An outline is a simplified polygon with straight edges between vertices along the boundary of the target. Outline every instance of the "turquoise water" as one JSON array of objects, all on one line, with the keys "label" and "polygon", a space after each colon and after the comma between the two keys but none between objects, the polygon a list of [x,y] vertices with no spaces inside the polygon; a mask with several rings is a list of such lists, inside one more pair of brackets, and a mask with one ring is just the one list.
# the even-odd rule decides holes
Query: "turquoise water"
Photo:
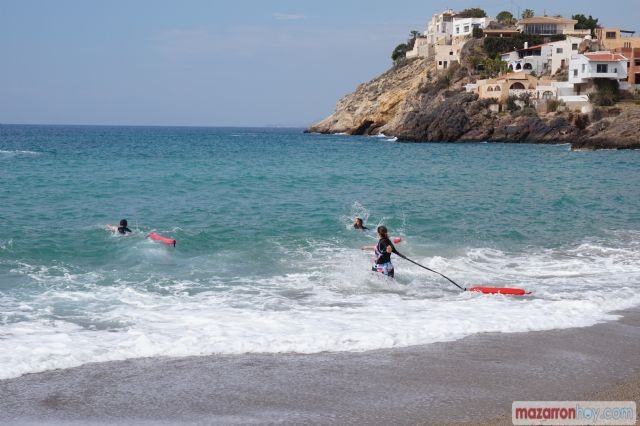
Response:
[{"label": "turquoise water", "polygon": [[[640,151],[569,152],[568,146],[489,144],[402,144],[383,138],[307,135],[298,129],[95,127],[1,125],[0,130],[0,217],[4,225],[0,238],[0,348],[0,378],[29,372],[129,357],[223,353],[342,350],[364,350],[449,340],[484,331],[521,331],[586,325],[613,318],[611,311],[640,304],[635,294],[640,284]],[[373,235],[350,229],[351,219],[358,214],[372,227],[382,222],[404,240],[397,249],[465,285],[476,282],[527,287],[535,296],[520,300],[457,293],[447,282],[400,260],[396,262],[397,279],[392,282],[369,272],[371,255],[358,248],[375,242]],[[126,217],[135,234],[122,238],[104,230],[104,224],[117,222]],[[178,240],[175,249],[145,238],[152,230]]]}]

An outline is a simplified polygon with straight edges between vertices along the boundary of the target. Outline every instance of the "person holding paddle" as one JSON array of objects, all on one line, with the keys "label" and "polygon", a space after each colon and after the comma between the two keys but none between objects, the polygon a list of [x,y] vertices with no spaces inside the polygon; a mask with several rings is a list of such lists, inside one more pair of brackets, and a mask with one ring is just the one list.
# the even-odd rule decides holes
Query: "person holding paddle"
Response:
[{"label": "person holding paddle", "polygon": [[366,246],[362,247],[362,250],[369,250],[373,249],[375,253],[374,263],[372,266],[372,271],[378,272],[390,277],[394,277],[394,267],[391,261],[391,254],[394,253],[400,257],[404,257],[396,249],[394,245],[388,236],[388,229],[382,225],[377,227],[377,233],[379,240],[377,246]]}]

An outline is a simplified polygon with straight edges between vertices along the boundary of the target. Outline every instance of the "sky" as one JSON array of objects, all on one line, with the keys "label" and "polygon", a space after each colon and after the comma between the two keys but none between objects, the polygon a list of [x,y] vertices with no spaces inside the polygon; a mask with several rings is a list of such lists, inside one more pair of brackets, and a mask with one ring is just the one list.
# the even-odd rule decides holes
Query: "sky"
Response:
[{"label": "sky", "polygon": [[534,0],[477,0],[473,1],[389,0],[174,0],[96,1],[82,0],[0,0],[0,123],[213,126],[276,126],[303,127],[330,115],[338,99],[391,67],[390,54],[396,45],[406,40],[411,30],[424,31],[428,19],[440,9],[482,7],[491,17],[503,10],[533,9],[537,14],[562,15],[581,13],[599,18],[601,24],[640,31],[640,8],[637,0],[584,1]]}]

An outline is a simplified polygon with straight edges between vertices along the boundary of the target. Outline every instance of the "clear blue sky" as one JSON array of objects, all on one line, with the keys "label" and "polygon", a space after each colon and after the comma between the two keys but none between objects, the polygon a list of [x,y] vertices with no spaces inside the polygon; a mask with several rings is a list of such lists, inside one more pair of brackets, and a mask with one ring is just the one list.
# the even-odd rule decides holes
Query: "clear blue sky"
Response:
[{"label": "clear blue sky", "polygon": [[[339,98],[388,68],[392,49],[414,29],[423,31],[428,18],[440,8],[483,7],[491,16],[510,7],[510,0],[451,1],[399,0],[208,0],[166,1],[162,0],[106,1],[70,0],[0,0],[0,123],[13,123],[163,125],[249,126],[305,126],[329,114]],[[530,8],[539,13],[570,15],[576,13],[592,14],[605,25],[640,31],[640,8],[637,0],[584,1],[579,2],[518,0],[513,9]]]}]

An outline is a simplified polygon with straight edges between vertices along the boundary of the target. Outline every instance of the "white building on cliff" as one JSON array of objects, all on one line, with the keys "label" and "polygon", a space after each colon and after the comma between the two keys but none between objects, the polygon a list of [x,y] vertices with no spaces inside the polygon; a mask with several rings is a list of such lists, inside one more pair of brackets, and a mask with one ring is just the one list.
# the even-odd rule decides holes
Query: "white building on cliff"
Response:
[{"label": "white building on cliff", "polygon": [[573,56],[570,63],[569,82],[574,85],[577,94],[586,93],[593,90],[595,79],[604,79],[613,80],[618,82],[621,90],[628,90],[628,59],[620,53],[612,53],[608,51],[588,53]]}]

